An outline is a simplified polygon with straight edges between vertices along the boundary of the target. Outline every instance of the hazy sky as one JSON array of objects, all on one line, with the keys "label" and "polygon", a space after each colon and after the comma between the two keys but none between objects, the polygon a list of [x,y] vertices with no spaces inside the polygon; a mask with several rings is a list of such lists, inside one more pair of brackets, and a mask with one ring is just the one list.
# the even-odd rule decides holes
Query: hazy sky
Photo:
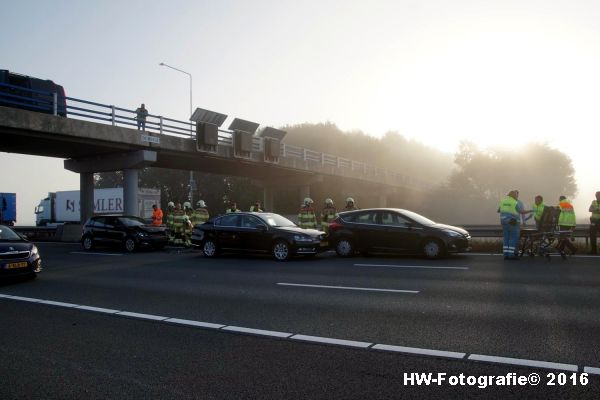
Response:
[{"label": "hazy sky", "polygon": [[[2,19],[0,26],[0,68],[53,80],[65,87],[67,95],[132,109],[145,102],[151,113],[187,120],[189,110],[189,85],[187,76],[158,65],[161,61],[193,73],[194,105],[274,126],[297,123],[332,121],[345,130],[358,129],[378,137],[390,129],[452,153],[461,139],[469,139],[482,146],[506,145],[518,149],[527,141],[543,141],[564,151],[573,159],[580,191],[575,207],[579,217],[585,216],[594,192],[600,189],[597,158],[600,123],[600,1],[455,0],[320,1],[58,1],[0,0]],[[18,193],[18,224],[34,223],[33,206],[50,191],[78,189],[78,175],[65,171],[60,160],[0,153],[0,191]]]}]

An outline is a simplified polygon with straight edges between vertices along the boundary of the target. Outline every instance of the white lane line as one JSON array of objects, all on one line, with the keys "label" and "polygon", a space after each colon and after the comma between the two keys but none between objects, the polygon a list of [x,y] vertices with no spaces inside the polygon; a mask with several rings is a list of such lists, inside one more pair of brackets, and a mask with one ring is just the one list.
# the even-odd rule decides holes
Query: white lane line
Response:
[{"label": "white lane line", "polygon": [[338,339],[305,335],[297,334],[290,337],[290,339],[302,341],[314,342],[319,343],[332,344],[345,346],[361,348],[367,348],[373,345],[373,343],[364,342],[347,340]]},{"label": "white lane line", "polygon": [[115,314],[115,315],[126,316],[135,318],[152,320],[161,321],[168,319],[169,317],[160,316],[147,314],[137,313],[131,312],[121,311],[116,313]]},{"label": "white lane line", "polygon": [[209,323],[198,321],[174,318],[169,318],[163,321],[164,322],[176,324],[193,326],[205,328],[218,329],[225,327],[225,325],[219,324]]},{"label": "white lane line", "polygon": [[77,306],[76,309],[80,309],[90,311],[104,313],[111,314],[115,314],[119,312],[120,310],[111,309],[95,307],[87,306]]},{"label": "white lane line", "polygon": [[584,367],[584,372],[589,374],[600,375],[600,368],[590,367],[586,367],[588,366]]},{"label": "white lane line", "polygon": [[577,365],[532,360],[512,358],[471,354],[468,358],[469,360],[496,363],[515,365],[539,368],[544,368],[548,369],[561,370],[575,372],[579,371]]},{"label": "white lane line", "polygon": [[304,287],[316,288],[335,289],[349,290],[368,291],[384,292],[405,293],[418,294],[420,291],[406,290],[387,289],[367,288],[353,287],[335,286],[321,285],[303,284],[281,283],[277,283],[277,285],[285,286]]},{"label": "white lane line", "polygon": [[16,300],[29,302],[38,303],[43,300],[39,299],[32,298],[17,296],[8,296],[6,297],[12,300]]},{"label": "white lane line", "polygon": [[405,353],[423,355],[440,357],[458,359],[463,359],[466,355],[466,353],[455,352],[435,350],[408,347],[388,345],[378,344],[374,346],[371,349]]},{"label": "white lane line", "polygon": [[[189,325],[204,328],[211,328],[225,330],[230,332],[249,333],[266,336],[271,336],[286,339],[309,342],[338,345],[348,347],[379,350],[458,359],[464,358],[465,353],[454,352],[398,346],[387,345],[356,341],[288,333],[224,325],[211,323],[143,314],[82,305],[78,306],[70,303],[59,302],[4,294],[0,293],[0,298],[21,301],[53,305],[75,309],[131,317],[175,324]],[[575,372],[579,371],[577,365],[522,359],[471,354],[466,360],[506,364],[537,368],[543,368]],[[584,367],[584,372],[591,374],[600,375],[600,368],[590,367]]]},{"label": "white lane line", "polygon": [[222,330],[236,332],[254,334],[256,335],[269,336],[281,338],[287,338],[293,335],[292,333],[281,332],[275,331],[247,328],[235,326],[226,326],[221,329]]},{"label": "white lane line", "polygon": [[354,264],[354,266],[363,267],[375,267],[398,268],[403,268],[426,269],[442,269],[463,270],[468,270],[468,267],[455,267],[433,266],[420,266],[400,265],[378,264]]},{"label": "white lane line", "polygon": [[87,255],[91,255],[110,256],[123,256],[123,254],[121,253],[106,253],[88,252],[79,252],[73,251],[75,252],[70,252],[70,254]]},{"label": "white lane line", "polygon": [[60,302],[54,301],[44,300],[40,300],[39,303],[41,304],[52,305],[69,308],[75,308],[79,306],[80,305],[69,303]]}]

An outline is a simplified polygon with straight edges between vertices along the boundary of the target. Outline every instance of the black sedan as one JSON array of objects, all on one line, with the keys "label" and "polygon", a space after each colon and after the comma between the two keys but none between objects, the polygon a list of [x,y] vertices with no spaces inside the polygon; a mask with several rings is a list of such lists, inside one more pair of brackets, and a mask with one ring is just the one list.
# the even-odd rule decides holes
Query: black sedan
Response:
[{"label": "black sedan", "polygon": [[205,223],[196,225],[191,238],[192,244],[201,248],[205,257],[213,257],[225,251],[238,252],[272,254],[277,260],[284,261],[295,255],[313,256],[322,251],[326,250],[328,244],[325,240],[325,233],[317,230],[300,228],[291,221],[277,214],[271,213],[231,213],[212,219]]},{"label": "black sedan", "polygon": [[149,248],[162,249],[168,244],[168,237],[165,227],[159,226],[148,225],[144,219],[133,216],[114,216],[106,215],[92,217],[85,223],[81,240],[82,245],[85,250],[92,250],[95,246],[100,245],[118,246],[123,248],[126,252],[132,252],[140,248]]},{"label": "black sedan", "polygon": [[25,276],[35,278],[42,268],[41,263],[42,263],[39,252],[36,246],[22,237],[10,228],[0,224],[0,278],[6,277]]},{"label": "black sedan", "polygon": [[346,257],[352,256],[357,252],[365,253],[372,252],[379,252],[421,254],[428,258],[438,258],[450,253],[469,251],[471,246],[471,235],[465,230],[458,227],[436,223],[416,213],[402,209],[383,208],[379,209],[366,209],[341,213],[329,226],[329,240],[339,256]]}]

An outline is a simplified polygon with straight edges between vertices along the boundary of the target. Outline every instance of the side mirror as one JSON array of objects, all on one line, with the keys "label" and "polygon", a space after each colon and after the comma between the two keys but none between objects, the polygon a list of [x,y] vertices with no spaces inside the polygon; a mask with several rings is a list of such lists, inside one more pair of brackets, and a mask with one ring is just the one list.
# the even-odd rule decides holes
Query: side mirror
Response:
[{"label": "side mirror", "polygon": [[257,230],[260,232],[266,232],[267,230],[267,229],[266,225],[262,224],[258,224],[260,225],[257,225]]}]

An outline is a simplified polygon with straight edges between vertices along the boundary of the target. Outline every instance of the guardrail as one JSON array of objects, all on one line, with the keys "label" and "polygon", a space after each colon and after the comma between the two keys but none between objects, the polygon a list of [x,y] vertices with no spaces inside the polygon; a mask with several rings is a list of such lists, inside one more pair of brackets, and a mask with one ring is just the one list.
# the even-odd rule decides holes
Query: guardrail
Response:
[{"label": "guardrail", "polygon": [[[54,92],[35,90],[7,84],[0,83],[0,105],[20,108],[96,122],[110,124],[114,126],[138,127],[137,111],[72,97],[64,97]],[[394,179],[398,184],[427,189],[433,187],[429,183],[414,177],[345,158],[308,149],[281,143],[281,155],[285,158],[295,158],[306,162],[315,163],[321,166],[329,166],[340,169],[348,169],[367,178],[372,177],[388,177]],[[160,115],[148,114],[145,120],[145,131],[161,135],[165,134],[195,139],[195,123],[168,118]],[[219,128],[218,145],[223,146],[233,146],[232,132]],[[259,137],[253,137],[253,150],[257,152],[263,151],[264,147],[263,139]]]}]

